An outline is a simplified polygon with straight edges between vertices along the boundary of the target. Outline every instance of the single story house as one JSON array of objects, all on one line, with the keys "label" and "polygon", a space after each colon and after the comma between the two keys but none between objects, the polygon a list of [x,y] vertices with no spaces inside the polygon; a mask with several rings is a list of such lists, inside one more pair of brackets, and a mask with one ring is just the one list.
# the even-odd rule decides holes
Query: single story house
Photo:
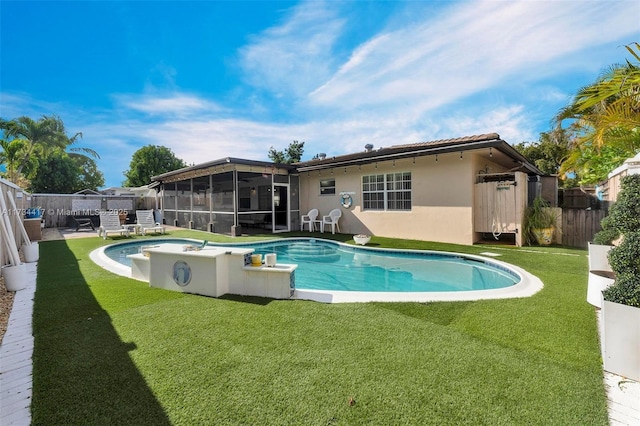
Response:
[{"label": "single story house", "polygon": [[234,158],[225,158],[177,170],[154,177],[152,185],[158,189],[160,205],[165,223],[181,227],[238,235],[242,228],[260,228],[273,233],[300,230],[300,217],[316,207],[323,216],[336,208],[341,210],[340,233],[363,234],[464,244],[472,244],[490,235],[499,238],[510,238],[514,244],[522,245],[521,222],[531,190],[539,191],[541,171],[495,133],[378,148],[368,144],[362,152],[332,157],[321,155],[312,160],[288,165]]}]

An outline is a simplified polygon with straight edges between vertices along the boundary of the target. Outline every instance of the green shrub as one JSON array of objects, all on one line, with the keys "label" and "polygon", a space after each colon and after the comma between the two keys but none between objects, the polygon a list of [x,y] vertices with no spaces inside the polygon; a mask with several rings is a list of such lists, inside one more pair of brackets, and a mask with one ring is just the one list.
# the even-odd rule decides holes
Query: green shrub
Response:
[{"label": "green shrub", "polygon": [[594,235],[593,240],[593,244],[607,245],[611,245],[613,241],[619,237],[619,232],[613,229],[603,229]]},{"label": "green shrub", "polygon": [[611,216],[607,216],[601,220],[601,228],[602,230],[595,234],[593,238],[593,244],[609,245],[620,236],[620,232],[614,228],[611,222]]},{"label": "green shrub", "polygon": [[611,208],[609,216],[601,223],[605,232],[622,234],[623,239],[620,245],[609,252],[609,263],[616,276],[616,282],[603,293],[605,300],[631,306],[640,307],[640,175],[630,175],[623,178],[621,182],[621,189],[617,201]]},{"label": "green shrub", "polygon": [[605,300],[630,306],[640,308],[640,277],[636,274],[624,274],[622,275],[617,275],[615,284],[609,287],[602,292]]},{"label": "green shrub", "polygon": [[621,181],[621,190],[616,201],[611,208],[607,218],[603,225],[603,229],[607,226],[623,234],[629,232],[640,231],[640,174],[638,175],[629,175],[624,177]]},{"label": "green shrub", "polygon": [[617,275],[634,274],[640,276],[640,231],[635,232],[626,233],[620,245],[611,249],[608,256],[610,265],[612,269]]}]

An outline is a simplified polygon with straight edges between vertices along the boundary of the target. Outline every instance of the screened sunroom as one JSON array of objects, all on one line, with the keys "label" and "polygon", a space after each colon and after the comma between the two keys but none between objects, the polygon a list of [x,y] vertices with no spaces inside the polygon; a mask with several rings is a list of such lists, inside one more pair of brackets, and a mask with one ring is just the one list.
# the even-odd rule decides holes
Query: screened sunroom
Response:
[{"label": "screened sunroom", "polygon": [[299,180],[295,168],[286,165],[233,158],[226,158],[185,168],[153,177],[153,181],[159,183],[160,207],[165,224],[186,228],[233,235],[239,235],[243,232],[285,232],[299,228]]}]

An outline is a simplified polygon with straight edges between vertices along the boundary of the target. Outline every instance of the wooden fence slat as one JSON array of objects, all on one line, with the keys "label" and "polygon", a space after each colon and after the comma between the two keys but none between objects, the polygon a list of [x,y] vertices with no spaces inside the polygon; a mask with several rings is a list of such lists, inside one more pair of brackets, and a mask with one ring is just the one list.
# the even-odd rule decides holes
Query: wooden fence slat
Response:
[{"label": "wooden fence slat", "polygon": [[[68,217],[77,214],[84,216],[91,215],[97,216],[99,212],[83,211],[74,211],[74,200],[76,200],[76,207],[82,206],[81,200],[92,200],[97,202],[96,207],[98,206],[103,210],[108,210],[116,207],[122,202],[127,201],[127,206],[132,206],[132,214],[138,209],[144,210],[155,208],[155,197],[149,197],[121,196],[99,195],[69,195],[49,194],[32,194],[30,204],[33,207],[39,207],[44,209],[44,219],[46,228],[64,228],[68,226]],[[90,204],[86,203],[86,208],[89,209]],[[95,205],[91,204],[92,210]]]},{"label": "wooden fence slat", "polygon": [[607,214],[607,210],[566,209],[562,209],[562,244],[568,246],[580,248],[587,248],[588,242],[592,241],[594,235],[601,230],[600,222]]}]

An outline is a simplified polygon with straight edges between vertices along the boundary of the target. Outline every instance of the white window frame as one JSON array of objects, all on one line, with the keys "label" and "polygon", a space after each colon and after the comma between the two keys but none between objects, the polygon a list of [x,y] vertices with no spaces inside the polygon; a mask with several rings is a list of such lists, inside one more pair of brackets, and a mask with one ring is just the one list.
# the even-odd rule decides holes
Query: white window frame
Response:
[{"label": "white window frame", "polygon": [[[412,207],[412,177],[411,172],[394,172],[392,173],[378,174],[362,176],[362,209],[366,211],[411,211]],[[368,194],[376,194],[377,199],[371,200]],[[397,204],[403,204],[403,208],[397,208]],[[390,196],[393,194],[401,197]],[[408,195],[408,197],[402,197],[402,195]],[[376,206],[372,207],[373,202]],[[405,207],[408,202],[408,208]]]}]

